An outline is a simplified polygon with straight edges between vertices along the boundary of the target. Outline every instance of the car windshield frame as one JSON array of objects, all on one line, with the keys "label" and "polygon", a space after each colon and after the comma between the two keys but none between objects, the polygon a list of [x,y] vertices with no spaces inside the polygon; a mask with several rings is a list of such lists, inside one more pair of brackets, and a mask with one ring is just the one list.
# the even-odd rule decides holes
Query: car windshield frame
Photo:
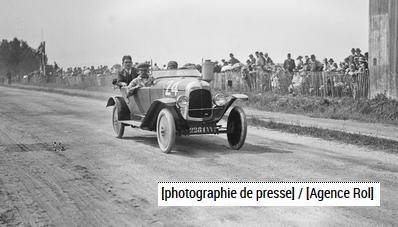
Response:
[{"label": "car windshield frame", "polygon": [[201,76],[201,74],[198,70],[194,69],[177,69],[175,70],[160,70],[152,71],[152,77],[156,79],[162,78],[179,77],[191,77],[200,78]]}]

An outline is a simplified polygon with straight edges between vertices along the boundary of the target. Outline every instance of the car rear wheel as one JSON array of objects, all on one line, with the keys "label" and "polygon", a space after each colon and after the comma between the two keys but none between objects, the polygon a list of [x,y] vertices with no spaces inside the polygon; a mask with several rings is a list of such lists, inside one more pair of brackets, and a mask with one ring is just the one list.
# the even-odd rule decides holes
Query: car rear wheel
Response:
[{"label": "car rear wheel", "polygon": [[175,122],[172,113],[167,109],[162,109],[159,114],[157,120],[157,125],[156,130],[157,134],[157,138],[159,146],[162,152],[166,153],[170,153],[175,142],[176,133]]},{"label": "car rear wheel", "polygon": [[229,144],[232,149],[239,150],[243,145],[245,141],[247,132],[247,125],[246,116],[242,108],[238,106],[235,106],[230,112],[229,117],[228,115],[227,130],[227,136]]},{"label": "car rear wheel", "polygon": [[117,138],[121,138],[122,137],[124,133],[125,125],[120,122],[118,118],[118,109],[116,105],[113,108],[112,120],[112,124],[113,126],[114,132]]}]

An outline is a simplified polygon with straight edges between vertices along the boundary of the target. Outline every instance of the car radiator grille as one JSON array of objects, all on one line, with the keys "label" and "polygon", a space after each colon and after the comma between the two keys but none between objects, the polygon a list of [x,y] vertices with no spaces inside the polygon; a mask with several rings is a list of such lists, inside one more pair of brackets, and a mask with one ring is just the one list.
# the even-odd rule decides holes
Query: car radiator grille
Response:
[{"label": "car radiator grille", "polygon": [[198,89],[191,92],[190,91],[189,100],[189,109],[188,114],[189,112],[189,117],[198,118],[206,118],[211,116],[212,101],[211,94],[209,90],[202,89]]}]

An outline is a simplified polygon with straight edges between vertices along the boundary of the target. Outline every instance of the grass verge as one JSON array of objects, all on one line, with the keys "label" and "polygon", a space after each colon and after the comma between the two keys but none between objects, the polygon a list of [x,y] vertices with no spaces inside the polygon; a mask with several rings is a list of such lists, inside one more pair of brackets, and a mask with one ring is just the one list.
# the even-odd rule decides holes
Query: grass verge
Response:
[{"label": "grass verge", "polygon": [[296,114],[301,114],[317,118],[324,118],[344,120],[354,120],[373,123],[384,123],[398,125],[398,101],[388,98],[384,95],[378,95],[372,99],[355,99],[348,97],[335,98],[329,97],[304,96],[282,95],[271,93],[264,93],[260,94],[249,94],[249,101],[246,105],[253,108],[273,112],[280,112]]},{"label": "grass verge", "polygon": [[0,86],[12,88],[29,90],[38,91],[44,91],[44,92],[60,94],[64,95],[81,97],[101,100],[105,100],[109,97],[108,93],[103,93],[99,95],[98,93],[101,93],[101,92],[94,91],[94,92],[98,92],[93,94],[93,90],[87,90],[87,91],[79,89],[72,89],[62,88],[50,87],[34,85],[26,85],[18,84],[6,85],[0,84]]},{"label": "grass verge", "polygon": [[274,121],[264,121],[259,119],[255,117],[250,117],[252,118],[247,118],[248,124],[254,126],[258,126],[266,128],[273,129],[284,132],[292,133],[300,135],[304,135],[329,140],[335,140],[343,142],[349,144],[361,146],[365,146],[371,148],[384,151],[390,153],[398,153],[398,142],[396,141],[381,138],[373,137],[365,135],[355,134],[344,132],[326,129],[322,129],[314,127],[306,127],[273,122]]}]

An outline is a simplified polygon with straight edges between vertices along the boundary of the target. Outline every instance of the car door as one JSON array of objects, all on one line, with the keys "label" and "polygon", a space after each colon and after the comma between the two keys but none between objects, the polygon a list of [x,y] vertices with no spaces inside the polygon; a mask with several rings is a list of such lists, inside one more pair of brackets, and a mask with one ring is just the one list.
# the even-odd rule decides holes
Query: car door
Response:
[{"label": "car door", "polygon": [[134,99],[139,111],[142,115],[145,115],[147,112],[151,104],[150,95],[150,88],[152,87],[142,87],[137,89],[137,93],[134,95]]}]

